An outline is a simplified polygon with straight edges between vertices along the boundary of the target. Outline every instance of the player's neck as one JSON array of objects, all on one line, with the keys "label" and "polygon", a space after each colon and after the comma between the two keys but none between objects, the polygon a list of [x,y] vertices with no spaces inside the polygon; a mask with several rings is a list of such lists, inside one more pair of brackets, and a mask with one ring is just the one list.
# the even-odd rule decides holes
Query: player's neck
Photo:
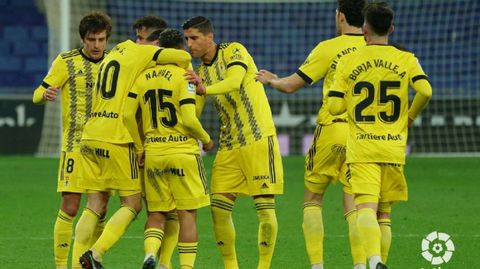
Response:
[{"label": "player's neck", "polygon": [[202,62],[206,64],[211,64],[215,57],[217,52],[217,44],[215,43],[213,43],[209,48],[205,54],[201,58]]},{"label": "player's neck", "polygon": [[388,43],[388,36],[368,36],[367,35],[366,40],[367,45],[387,45]]},{"label": "player's neck", "polygon": [[346,24],[342,26],[341,31],[342,34],[362,34],[362,29],[359,27],[351,26]]}]

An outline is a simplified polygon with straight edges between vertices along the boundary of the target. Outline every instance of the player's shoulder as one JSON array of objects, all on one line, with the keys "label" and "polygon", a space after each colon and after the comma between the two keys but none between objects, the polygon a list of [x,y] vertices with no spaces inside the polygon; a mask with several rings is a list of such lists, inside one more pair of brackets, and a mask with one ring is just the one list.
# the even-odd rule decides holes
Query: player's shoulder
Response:
[{"label": "player's shoulder", "polygon": [[224,50],[230,50],[241,49],[246,50],[245,46],[239,42],[224,42],[219,44],[219,49]]},{"label": "player's shoulder", "polygon": [[59,56],[61,59],[65,60],[71,58],[77,57],[81,55],[80,50],[81,49],[74,49],[69,51],[61,53]]}]

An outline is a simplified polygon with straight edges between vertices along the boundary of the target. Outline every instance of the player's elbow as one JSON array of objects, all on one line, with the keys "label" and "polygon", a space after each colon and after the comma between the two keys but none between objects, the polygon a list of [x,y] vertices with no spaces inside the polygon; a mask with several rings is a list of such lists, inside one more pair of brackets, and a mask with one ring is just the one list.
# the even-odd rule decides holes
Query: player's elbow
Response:
[{"label": "player's elbow", "polygon": [[339,115],[345,112],[346,110],[346,106],[344,98],[344,93],[334,91],[330,91],[328,95],[329,97],[329,101],[327,105],[328,110],[331,115]]}]

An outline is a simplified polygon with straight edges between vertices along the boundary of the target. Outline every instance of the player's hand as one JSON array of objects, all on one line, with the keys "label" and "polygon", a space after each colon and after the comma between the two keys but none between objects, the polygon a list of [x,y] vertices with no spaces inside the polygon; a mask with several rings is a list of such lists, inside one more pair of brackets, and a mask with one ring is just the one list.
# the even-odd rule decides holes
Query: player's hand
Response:
[{"label": "player's hand", "polygon": [[273,80],[278,79],[278,76],[275,74],[267,70],[263,69],[260,69],[256,74],[255,79],[265,85],[270,85],[270,84]]},{"label": "player's hand", "polygon": [[139,168],[143,168],[145,163],[145,154],[143,151],[142,153],[138,153],[137,156],[137,160],[139,167]]},{"label": "player's hand", "polygon": [[211,150],[212,149],[214,145],[213,140],[209,139],[211,140],[207,143],[202,145],[202,147],[203,151],[207,152]]},{"label": "player's hand", "polygon": [[184,76],[186,80],[192,83],[196,86],[196,93],[200,95],[205,95],[206,91],[206,89],[202,81],[196,73],[192,70],[187,70]]},{"label": "player's hand", "polygon": [[57,96],[60,89],[60,87],[49,86],[44,93],[43,98],[47,101],[55,101]]}]

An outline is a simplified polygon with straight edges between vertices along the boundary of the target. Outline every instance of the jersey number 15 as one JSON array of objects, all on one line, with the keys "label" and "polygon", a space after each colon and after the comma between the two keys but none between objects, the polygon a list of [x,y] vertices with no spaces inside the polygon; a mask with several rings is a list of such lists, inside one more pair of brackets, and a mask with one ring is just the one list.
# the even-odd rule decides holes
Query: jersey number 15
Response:
[{"label": "jersey number 15", "polygon": [[173,127],[177,124],[178,120],[176,114],[176,110],[174,104],[167,100],[172,97],[172,91],[164,89],[149,89],[144,95],[144,102],[149,103],[151,119],[151,123],[153,128],[158,128],[157,115],[157,111],[159,112],[168,111],[168,116],[160,118],[162,125],[166,127]]}]

